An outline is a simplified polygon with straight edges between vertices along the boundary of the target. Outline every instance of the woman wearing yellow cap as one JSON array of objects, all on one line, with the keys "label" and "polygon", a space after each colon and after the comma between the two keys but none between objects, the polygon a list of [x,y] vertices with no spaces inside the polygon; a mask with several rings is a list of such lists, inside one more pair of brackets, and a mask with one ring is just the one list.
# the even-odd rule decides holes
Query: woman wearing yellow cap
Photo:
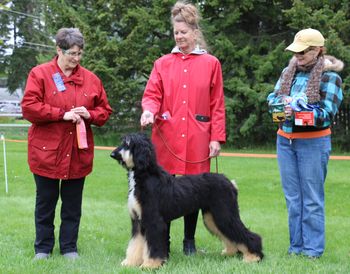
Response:
[{"label": "woman wearing yellow cap", "polygon": [[324,184],[327,172],[328,161],[331,149],[331,128],[332,121],[337,112],[343,98],[341,86],[342,81],[337,72],[342,70],[344,64],[334,57],[325,55],[324,36],[317,30],[309,28],[300,31],[295,35],[293,43],[285,49],[294,53],[288,65],[283,71],[273,91],[267,98],[269,105],[273,106],[278,102],[283,102],[285,119],[279,123],[279,128],[277,132],[277,154],[281,180],[287,206],[289,218],[289,227],[290,241],[289,254],[302,254],[312,258],[318,258],[323,254],[325,246],[325,237]]}]

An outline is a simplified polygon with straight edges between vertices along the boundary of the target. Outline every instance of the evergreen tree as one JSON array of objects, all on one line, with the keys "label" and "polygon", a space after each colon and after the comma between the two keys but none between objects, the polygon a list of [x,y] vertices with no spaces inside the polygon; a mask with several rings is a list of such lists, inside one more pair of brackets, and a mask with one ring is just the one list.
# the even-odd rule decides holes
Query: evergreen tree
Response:
[{"label": "evergreen tree", "polygon": [[[41,17],[42,9],[44,6],[41,0],[13,0],[6,15],[7,24],[6,27],[11,31],[11,35],[13,39],[13,45],[11,46],[12,54],[4,57],[5,69],[8,78],[7,82],[9,91],[12,92],[19,88],[23,89],[26,81],[29,70],[38,63],[38,58],[42,58],[47,59],[47,55],[52,56],[54,52],[54,48],[50,36],[46,34],[44,22]],[[7,39],[9,39],[9,34],[7,34]]]},{"label": "evergreen tree", "polygon": [[4,2],[0,4],[0,76],[3,76],[5,73],[5,56],[7,52],[9,42],[11,37],[10,36],[10,32],[8,7],[7,6],[9,1],[4,1]]},{"label": "evergreen tree", "polygon": [[[294,0],[239,0],[198,0],[192,2],[198,5],[203,18],[201,26],[209,46],[209,52],[216,56],[222,63],[226,101],[228,144],[237,147],[274,143],[276,125],[272,123],[266,101],[267,94],[271,92],[283,69],[287,64],[292,55],[284,50],[298,30],[309,27],[319,29],[327,39],[326,44],[329,53],[344,61],[345,65],[350,63],[350,54],[349,49],[350,39],[348,30],[350,26],[349,3],[341,0],[312,0],[308,1]],[[170,52],[174,44],[172,29],[170,22],[170,11],[176,0],[36,0],[14,0],[11,9],[34,15],[35,17],[5,13],[10,23],[0,28],[0,37],[6,37],[6,27],[16,26],[15,36],[21,37],[16,45],[11,59],[7,59],[7,70],[12,88],[23,83],[30,68],[36,64],[48,60],[43,47],[29,49],[30,43],[53,45],[51,38],[61,27],[78,27],[83,33],[86,43],[82,65],[93,71],[102,79],[112,106],[115,111],[106,129],[111,128],[115,131],[126,130],[130,125],[134,130],[139,128],[140,100],[154,61],[161,56]],[[347,93],[350,83],[350,68],[346,66],[341,75],[344,81],[345,98],[343,106],[349,106],[349,97]],[[342,132],[335,124],[339,143],[344,147],[348,142],[348,132],[345,126]]]}]

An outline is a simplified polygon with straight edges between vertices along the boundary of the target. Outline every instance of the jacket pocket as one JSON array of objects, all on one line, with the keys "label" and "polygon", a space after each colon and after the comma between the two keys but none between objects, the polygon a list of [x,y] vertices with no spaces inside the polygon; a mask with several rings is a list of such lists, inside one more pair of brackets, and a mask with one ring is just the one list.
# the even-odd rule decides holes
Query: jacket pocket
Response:
[{"label": "jacket pocket", "polygon": [[209,116],[199,115],[201,114],[196,114],[195,117],[196,120],[202,122],[210,122],[210,118]]},{"label": "jacket pocket", "polygon": [[53,170],[57,170],[56,169],[58,150],[59,143],[50,143],[46,140],[38,139],[33,139],[30,144],[28,148],[29,149],[28,154],[29,163],[34,167],[42,170],[46,170],[48,171]]}]

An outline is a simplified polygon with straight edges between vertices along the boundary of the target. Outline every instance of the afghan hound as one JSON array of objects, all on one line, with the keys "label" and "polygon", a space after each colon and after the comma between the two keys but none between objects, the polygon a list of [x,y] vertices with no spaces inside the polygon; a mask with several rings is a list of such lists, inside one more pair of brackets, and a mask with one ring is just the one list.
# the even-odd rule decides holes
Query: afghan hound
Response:
[{"label": "afghan hound", "polygon": [[237,187],[222,174],[207,173],[174,177],[162,169],[157,163],[154,148],[149,138],[144,133],[127,134],[123,139],[121,145],[111,153],[111,157],[117,160],[128,172],[129,191],[128,196],[128,208],[132,224],[132,237],[128,245],[125,258],[121,264],[125,266],[139,266],[143,268],[158,268],[168,259],[169,242],[167,230],[167,224],[172,220],[201,209],[206,228],[224,243],[223,255],[233,255],[238,252],[243,254],[243,261],[248,262],[259,262],[263,257],[261,236],[252,232],[245,226],[240,218],[237,197]]}]

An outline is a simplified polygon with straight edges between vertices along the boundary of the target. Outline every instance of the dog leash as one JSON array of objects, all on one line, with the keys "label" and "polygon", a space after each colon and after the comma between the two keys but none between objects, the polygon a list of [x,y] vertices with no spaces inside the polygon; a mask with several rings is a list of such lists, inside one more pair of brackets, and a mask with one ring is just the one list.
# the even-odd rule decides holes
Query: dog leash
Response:
[{"label": "dog leash", "polygon": [[[177,155],[170,147],[161,133],[159,128],[157,124],[154,124],[161,139],[164,144],[169,152],[177,159],[181,161],[186,163],[195,164],[202,163],[212,158],[215,158],[216,173],[218,173],[218,161],[217,156],[213,157],[211,157],[209,156],[201,160],[196,161],[192,161],[184,159]],[[141,132],[143,132],[144,128],[144,127],[141,126]]]}]

